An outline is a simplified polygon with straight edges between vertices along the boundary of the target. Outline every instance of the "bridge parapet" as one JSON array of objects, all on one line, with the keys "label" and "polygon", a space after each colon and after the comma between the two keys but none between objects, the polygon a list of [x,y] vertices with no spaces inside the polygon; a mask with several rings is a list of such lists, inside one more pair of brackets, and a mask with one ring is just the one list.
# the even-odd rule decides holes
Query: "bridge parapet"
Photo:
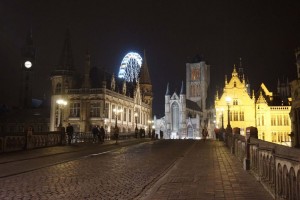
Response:
[{"label": "bridge parapet", "polygon": [[37,133],[29,132],[12,133],[6,134],[2,133],[0,136],[0,153],[5,152],[9,152],[22,150],[27,149],[31,149],[43,147],[54,146],[62,144],[64,140],[64,136],[61,132],[57,131],[53,132],[40,132],[42,133],[35,132]]},{"label": "bridge parapet", "polygon": [[251,172],[265,187],[276,199],[300,199],[300,150],[293,148],[260,140],[252,137],[248,140],[243,136],[236,134],[229,134],[227,140],[227,146],[231,149],[233,154],[245,165],[245,161],[249,159],[249,168],[245,167],[243,168],[251,170]]}]

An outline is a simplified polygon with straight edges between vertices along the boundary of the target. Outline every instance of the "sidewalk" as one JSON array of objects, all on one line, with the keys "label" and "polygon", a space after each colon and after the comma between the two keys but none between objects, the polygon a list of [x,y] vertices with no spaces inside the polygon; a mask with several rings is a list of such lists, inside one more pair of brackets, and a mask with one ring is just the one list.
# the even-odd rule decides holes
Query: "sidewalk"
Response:
[{"label": "sidewalk", "polygon": [[166,174],[144,192],[139,199],[155,200],[178,199],[200,199],[207,200],[216,199],[220,200],[227,199],[243,199],[247,200],[249,199],[266,200],[273,199],[271,196],[263,187],[248,171],[244,171],[240,162],[229,151],[222,142],[210,140],[208,140],[204,143],[203,141],[197,141],[174,165]]}]

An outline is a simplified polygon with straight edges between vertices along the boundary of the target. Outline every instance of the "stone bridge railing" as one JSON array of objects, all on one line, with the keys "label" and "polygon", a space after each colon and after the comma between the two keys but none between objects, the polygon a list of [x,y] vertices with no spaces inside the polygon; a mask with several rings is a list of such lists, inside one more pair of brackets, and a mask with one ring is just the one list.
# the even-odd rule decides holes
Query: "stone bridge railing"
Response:
[{"label": "stone bridge railing", "polygon": [[64,135],[60,132],[57,131],[55,132],[29,133],[11,133],[7,134],[3,133],[0,134],[0,153],[5,152],[19,151],[20,150],[31,149],[45,147],[60,145],[64,143]]},{"label": "stone bridge railing", "polygon": [[226,134],[225,143],[231,151],[243,164],[245,170],[249,170],[263,185],[273,196],[276,199],[300,199],[300,149],[293,148],[264,141],[251,137],[247,140],[245,137],[238,134]]},{"label": "stone bridge railing", "polygon": [[[61,145],[65,145],[67,140],[67,135],[64,133],[59,131],[49,132],[40,132],[42,133],[34,132],[30,132],[26,133],[24,132],[16,133],[0,133],[0,153],[7,152],[17,151],[37,148],[54,146]],[[87,133],[81,132],[75,132],[71,141],[73,143],[82,143],[80,142],[90,143],[94,142],[94,137],[92,133],[88,132]],[[137,137],[134,133],[120,133],[118,139],[120,140],[124,140]],[[105,140],[115,140],[114,135],[109,133],[105,135]]]}]

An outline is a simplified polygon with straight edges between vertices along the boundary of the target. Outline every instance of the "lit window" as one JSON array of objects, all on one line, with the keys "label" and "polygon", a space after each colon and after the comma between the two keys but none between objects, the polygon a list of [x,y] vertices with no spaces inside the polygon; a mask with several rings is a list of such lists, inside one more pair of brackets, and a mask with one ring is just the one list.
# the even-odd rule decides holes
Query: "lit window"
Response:
[{"label": "lit window", "polygon": [[78,102],[71,102],[70,105],[70,117],[80,117],[80,103]]},{"label": "lit window", "polygon": [[100,117],[100,102],[93,102],[92,104],[91,102],[90,112],[90,116],[93,117]]}]

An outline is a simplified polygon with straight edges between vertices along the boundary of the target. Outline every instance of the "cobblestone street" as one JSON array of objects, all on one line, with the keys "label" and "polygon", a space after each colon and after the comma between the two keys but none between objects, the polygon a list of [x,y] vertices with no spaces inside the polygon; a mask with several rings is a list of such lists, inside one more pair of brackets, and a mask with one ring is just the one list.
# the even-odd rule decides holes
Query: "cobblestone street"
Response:
[{"label": "cobblestone street", "polygon": [[[243,170],[241,164],[229,152],[221,142],[213,141],[207,141],[205,144],[203,141],[181,140],[160,140],[162,141],[148,142],[126,147],[119,146],[116,150],[101,151],[83,156],[82,152],[77,159],[51,165],[47,167],[39,168],[19,174],[6,176],[2,176],[0,183],[0,199],[265,199],[272,199],[271,197],[255,179],[248,172]],[[2,162],[1,166],[1,170],[5,170],[9,163]]]},{"label": "cobblestone street", "polygon": [[0,199],[132,199],[141,193],[144,187],[150,183],[169,167],[178,157],[182,155],[185,151],[194,141],[176,141],[174,142],[162,141],[160,142],[151,142],[130,147],[126,147],[107,153],[96,155],[92,155],[76,160],[59,164],[25,173],[4,178],[0,181]]}]

